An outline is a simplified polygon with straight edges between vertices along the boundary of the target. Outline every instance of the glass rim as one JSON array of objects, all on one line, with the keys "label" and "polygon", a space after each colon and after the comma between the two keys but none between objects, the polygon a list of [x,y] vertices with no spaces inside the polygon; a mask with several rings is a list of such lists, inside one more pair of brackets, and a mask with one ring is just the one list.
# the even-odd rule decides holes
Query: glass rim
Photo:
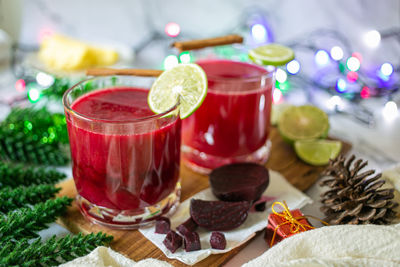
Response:
[{"label": "glass rim", "polygon": [[[103,76],[93,77],[86,78],[78,82],[65,91],[62,100],[63,105],[66,110],[76,116],[89,121],[93,121],[110,124],[123,124],[143,122],[148,121],[160,119],[166,117],[170,113],[174,111],[179,108],[179,97],[177,103],[173,107],[166,111],[162,113],[146,116],[139,118],[123,120],[110,120],[97,118],[82,114],[72,109],[70,104],[67,98],[70,93],[80,85],[91,80],[114,77],[135,77],[148,78],[150,77],[134,76],[112,75]],[[109,87],[99,89],[116,88],[116,86],[114,87]],[[179,118],[179,115],[176,116]]]},{"label": "glass rim", "polygon": [[[254,75],[249,77],[223,77],[216,75],[212,75],[206,74],[208,79],[216,81],[231,82],[254,82],[260,79],[266,79],[272,77],[273,77],[276,68],[272,66],[268,66],[264,67],[265,66],[258,65],[252,62],[242,61],[230,59],[217,58],[213,58],[209,59],[205,58],[204,59],[200,59],[195,61],[194,63],[205,61],[213,60],[218,61],[228,61],[247,64],[254,66],[265,70],[265,73],[262,73],[258,75]],[[271,67],[271,70],[266,69]]]}]

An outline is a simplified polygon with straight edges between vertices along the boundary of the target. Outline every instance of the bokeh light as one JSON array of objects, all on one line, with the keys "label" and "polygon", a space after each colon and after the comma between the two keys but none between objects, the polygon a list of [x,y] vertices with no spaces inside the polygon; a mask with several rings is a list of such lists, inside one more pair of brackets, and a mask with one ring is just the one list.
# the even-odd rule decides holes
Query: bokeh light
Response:
[{"label": "bokeh light", "polygon": [[180,33],[181,30],[180,25],[174,22],[170,22],[166,24],[165,29],[165,33],[170,37],[177,37]]},{"label": "bokeh light", "polygon": [[26,84],[24,79],[18,79],[15,84],[15,87],[18,92],[22,92],[25,91],[26,87]]},{"label": "bokeh light", "polygon": [[393,72],[393,66],[389,63],[385,63],[381,65],[380,70],[381,73],[386,76],[390,76]]},{"label": "bokeh light", "polygon": [[361,65],[361,64],[358,58],[354,57],[350,57],[350,59],[349,57],[346,63],[347,68],[351,71],[358,71]]},{"label": "bokeh light", "polygon": [[364,34],[363,39],[366,45],[371,48],[375,48],[379,46],[381,40],[381,36],[379,32],[375,30],[371,30]]},{"label": "bokeh light", "polygon": [[30,102],[34,103],[38,101],[40,98],[40,93],[38,89],[36,88],[33,88],[29,89],[28,93],[28,97],[30,101]]},{"label": "bokeh light", "polygon": [[276,71],[276,75],[275,73],[276,77],[275,75],[277,81],[280,83],[284,83],[287,79],[287,75],[286,71],[283,70],[279,68]]},{"label": "bokeh light", "polygon": [[353,71],[351,71],[347,73],[347,80],[352,83],[356,82],[358,78],[358,73]]},{"label": "bokeh light", "polygon": [[261,43],[265,42],[267,40],[267,36],[268,34],[266,29],[264,25],[260,24],[254,24],[251,28],[251,33],[253,37],[253,38],[256,42]]},{"label": "bokeh light", "polygon": [[166,70],[170,69],[179,64],[179,62],[177,56],[173,55],[169,55],[164,59],[163,66],[165,70]]},{"label": "bokeh light", "polygon": [[339,110],[343,109],[343,101],[339,96],[335,95],[334,95],[327,100],[326,105],[329,110]]},{"label": "bokeh light", "polygon": [[330,51],[331,58],[337,61],[341,60],[343,58],[344,54],[344,53],[341,47],[337,46],[334,46]]},{"label": "bokeh light", "polygon": [[54,77],[48,74],[41,72],[39,72],[36,76],[36,80],[38,84],[44,87],[48,87],[51,86],[54,82]]},{"label": "bokeh light", "polygon": [[275,88],[273,92],[273,103],[276,104],[280,103],[282,100],[283,95],[282,93],[279,89]]},{"label": "bokeh light", "polygon": [[300,70],[300,64],[297,60],[293,60],[288,63],[287,62],[286,68],[289,73],[293,75],[297,74]]},{"label": "bokeh light", "polygon": [[397,104],[393,101],[388,101],[385,105],[382,111],[383,114],[383,118],[384,116],[385,120],[390,121],[394,120],[397,116],[398,114],[398,109]]},{"label": "bokeh light", "polygon": [[366,86],[364,86],[361,91],[360,94],[361,98],[366,99],[370,97],[370,88]]},{"label": "bokeh light", "polygon": [[346,81],[344,79],[340,78],[337,81],[336,88],[338,92],[342,93],[346,91],[347,85]]},{"label": "bokeh light", "polygon": [[318,66],[324,66],[328,64],[330,60],[329,54],[324,50],[318,50],[315,55],[315,61]]},{"label": "bokeh light", "polygon": [[186,52],[182,52],[179,56],[179,61],[182,63],[186,63],[184,64],[192,62],[192,58],[190,52],[184,51]]}]

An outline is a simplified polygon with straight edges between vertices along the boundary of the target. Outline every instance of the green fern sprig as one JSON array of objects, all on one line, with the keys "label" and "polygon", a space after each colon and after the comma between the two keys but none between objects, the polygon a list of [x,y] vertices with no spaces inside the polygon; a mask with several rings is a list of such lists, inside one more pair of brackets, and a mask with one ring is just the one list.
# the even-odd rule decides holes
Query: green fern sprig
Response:
[{"label": "green fern sprig", "polygon": [[5,215],[0,216],[0,241],[5,241],[13,239],[30,238],[38,237],[37,232],[47,228],[47,224],[55,221],[57,217],[63,214],[71,203],[73,199],[66,197],[60,197],[62,198],[51,199],[43,203],[36,204],[33,208],[23,208],[10,212]]},{"label": "green fern sprig", "polygon": [[60,188],[57,188],[52,185],[42,184],[44,185],[33,185],[28,187],[22,186],[15,188],[7,187],[0,189],[0,213],[6,213],[15,209],[25,207],[43,202],[49,199],[54,197],[56,193],[60,191]]},{"label": "green fern sprig", "polygon": [[70,235],[60,238],[53,237],[42,243],[40,239],[36,239],[33,243],[29,243],[28,239],[24,239],[20,241],[9,241],[0,243],[0,266],[24,266],[28,267],[33,266],[56,266],[63,263],[85,255],[94,249],[99,246],[107,245],[112,241],[113,237],[100,232],[98,233],[92,233],[87,235],[83,235],[80,233],[77,235]]}]

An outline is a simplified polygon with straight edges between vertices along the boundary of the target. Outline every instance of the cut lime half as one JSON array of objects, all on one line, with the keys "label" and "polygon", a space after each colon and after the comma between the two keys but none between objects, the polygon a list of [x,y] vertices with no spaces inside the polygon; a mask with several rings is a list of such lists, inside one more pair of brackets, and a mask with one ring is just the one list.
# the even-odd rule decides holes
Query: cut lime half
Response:
[{"label": "cut lime half", "polygon": [[286,103],[282,103],[280,104],[272,104],[271,111],[271,125],[276,126],[277,126],[280,117],[283,112],[287,109],[293,105]]},{"label": "cut lime half", "polygon": [[151,110],[156,113],[163,113],[174,107],[179,101],[180,115],[181,119],[189,117],[201,105],[205,98],[207,93],[207,80],[206,75],[202,68],[195,64],[179,64],[176,66],[163,72],[156,80],[151,87],[148,97],[148,103]]},{"label": "cut lime half", "polygon": [[276,44],[269,44],[260,46],[249,51],[248,55],[251,60],[257,64],[262,65],[267,65],[280,66],[285,64],[293,60],[295,56],[294,51],[290,48],[282,45]]},{"label": "cut lime half", "polygon": [[306,140],[296,141],[294,146],[297,156],[305,162],[315,166],[325,165],[329,163],[329,159],[333,159],[337,157],[341,150],[343,144],[339,141],[328,140],[324,140],[318,139],[320,140]]},{"label": "cut lime half", "polygon": [[294,106],[290,107],[283,111],[279,118],[278,124],[278,128],[281,135],[284,140],[292,144],[294,141],[301,140],[315,139],[322,138],[326,138],[329,130],[329,121],[328,117],[326,113],[320,109],[314,106],[308,105],[302,106]]}]

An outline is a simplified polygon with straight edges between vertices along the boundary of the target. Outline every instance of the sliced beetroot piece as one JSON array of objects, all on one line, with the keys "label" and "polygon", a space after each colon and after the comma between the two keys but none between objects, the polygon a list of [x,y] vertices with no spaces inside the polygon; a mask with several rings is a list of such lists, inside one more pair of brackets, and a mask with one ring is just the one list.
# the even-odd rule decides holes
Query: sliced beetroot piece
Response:
[{"label": "sliced beetroot piece", "polygon": [[163,217],[161,217],[157,219],[155,225],[155,233],[163,234],[167,234],[170,230],[170,222],[169,218]]},{"label": "sliced beetroot piece", "polygon": [[224,234],[220,232],[212,232],[210,239],[210,243],[212,248],[215,249],[224,250],[226,247],[226,240]]},{"label": "sliced beetroot piece", "polygon": [[196,232],[189,232],[185,234],[184,237],[183,245],[186,252],[194,251],[202,249],[201,248],[200,239],[198,233]]},{"label": "sliced beetroot piece", "polygon": [[192,218],[191,217],[183,223],[181,224],[177,227],[177,231],[184,236],[189,232],[193,232],[197,229],[198,225],[194,222]]},{"label": "sliced beetroot piece", "polygon": [[200,226],[208,230],[215,231],[226,231],[234,229],[241,225],[245,221],[247,217],[250,206],[249,202],[245,201],[235,202],[213,201],[206,201],[202,200],[192,199],[190,206],[190,214],[195,223]]},{"label": "sliced beetroot piece", "polygon": [[167,233],[167,234],[163,242],[163,243],[166,247],[169,250],[173,253],[180,247],[182,246],[182,237],[175,232],[171,230]]},{"label": "sliced beetroot piece", "polygon": [[211,188],[214,195],[219,199],[225,201],[247,201],[251,202],[258,199],[266,189],[269,183],[269,172],[264,166],[254,163],[236,163],[234,164],[225,165],[215,169],[210,174],[209,179]]}]

